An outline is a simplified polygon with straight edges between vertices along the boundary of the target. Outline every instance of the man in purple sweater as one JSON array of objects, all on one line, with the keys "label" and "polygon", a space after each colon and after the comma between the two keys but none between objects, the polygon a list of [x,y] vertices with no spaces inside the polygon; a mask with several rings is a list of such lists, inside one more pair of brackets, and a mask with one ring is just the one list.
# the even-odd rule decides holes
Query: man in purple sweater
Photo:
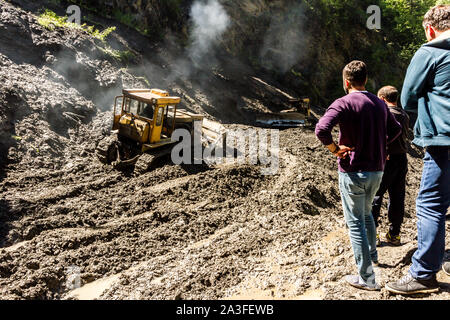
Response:
[{"label": "man in purple sweater", "polygon": [[[347,95],[335,101],[319,121],[315,131],[318,138],[338,158],[339,170],[339,187],[341,195],[345,220],[348,227],[355,260],[359,274],[346,277],[346,281],[352,286],[367,290],[379,290],[380,286],[376,282],[372,262],[377,266],[378,258],[376,246],[376,230],[374,220],[371,212],[373,199],[380,185],[387,156],[387,145],[401,134],[402,128],[389,111],[387,105],[376,96],[366,91],[365,86],[367,82],[367,68],[364,62],[358,61],[353,61],[344,68],[343,73],[344,89]],[[333,143],[332,130],[337,124],[340,128],[339,139],[339,144]]]}]

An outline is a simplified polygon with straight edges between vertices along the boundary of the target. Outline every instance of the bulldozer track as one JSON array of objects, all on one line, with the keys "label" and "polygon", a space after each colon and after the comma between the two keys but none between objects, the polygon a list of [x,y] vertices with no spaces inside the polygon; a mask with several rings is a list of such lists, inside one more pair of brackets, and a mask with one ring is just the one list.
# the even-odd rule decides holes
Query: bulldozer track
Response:
[{"label": "bulldozer track", "polygon": [[145,153],[141,155],[137,160],[134,171],[139,174],[144,173],[149,170],[149,169],[156,159],[157,157],[157,155],[153,155],[146,153]]},{"label": "bulldozer track", "polygon": [[116,135],[110,135],[100,141],[96,149],[96,153],[98,158],[101,162],[105,164],[109,164],[112,161],[111,156],[111,148],[116,144],[118,140]]}]

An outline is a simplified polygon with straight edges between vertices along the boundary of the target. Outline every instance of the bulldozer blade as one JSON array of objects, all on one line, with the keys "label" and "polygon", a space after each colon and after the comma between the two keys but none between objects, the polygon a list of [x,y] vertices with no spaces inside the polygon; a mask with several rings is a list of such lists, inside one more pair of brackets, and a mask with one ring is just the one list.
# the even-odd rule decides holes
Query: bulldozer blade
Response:
[{"label": "bulldozer blade", "polygon": [[204,142],[210,143],[214,143],[218,141],[224,140],[226,136],[226,129],[223,125],[218,122],[214,121],[205,118],[203,119],[202,128],[202,135],[206,141]]},{"label": "bulldozer blade", "polygon": [[207,119],[203,115],[195,114],[184,109],[177,109],[177,123],[183,124],[183,122],[188,123],[192,123],[194,120],[194,128],[201,120],[201,127],[202,139],[204,143],[208,144],[218,142],[221,138],[225,140],[226,133],[226,129],[221,123]]}]

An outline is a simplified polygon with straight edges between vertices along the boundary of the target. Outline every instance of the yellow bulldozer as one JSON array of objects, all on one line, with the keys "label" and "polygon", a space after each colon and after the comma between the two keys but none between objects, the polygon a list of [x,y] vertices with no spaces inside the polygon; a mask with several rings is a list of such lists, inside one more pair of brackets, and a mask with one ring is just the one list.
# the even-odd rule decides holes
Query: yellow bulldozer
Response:
[{"label": "yellow bulldozer", "polygon": [[121,96],[116,96],[114,103],[114,115],[111,135],[103,139],[98,145],[96,151],[98,159],[105,164],[112,164],[117,170],[133,166],[135,170],[142,172],[148,170],[157,159],[170,153],[173,147],[177,142],[172,139],[172,135],[176,129],[187,129],[193,137],[196,122],[201,123],[202,133],[202,138],[210,143],[224,138],[226,130],[221,124],[207,119],[202,115],[192,113],[176,107],[182,100],[178,97],[169,95],[167,91],[156,89],[123,89]]}]

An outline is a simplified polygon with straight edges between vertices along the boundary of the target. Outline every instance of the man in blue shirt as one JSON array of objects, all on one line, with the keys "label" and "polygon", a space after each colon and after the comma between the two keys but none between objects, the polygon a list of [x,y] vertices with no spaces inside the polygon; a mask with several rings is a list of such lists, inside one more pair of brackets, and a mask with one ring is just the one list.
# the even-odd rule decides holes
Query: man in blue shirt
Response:
[{"label": "man in blue shirt", "polygon": [[450,5],[434,6],[425,16],[423,26],[425,30],[428,42],[417,51],[411,62],[404,82],[401,99],[403,107],[407,111],[419,114],[415,127],[415,137],[413,143],[426,149],[422,179],[418,196],[416,201],[418,240],[418,247],[412,258],[412,264],[407,275],[398,281],[386,284],[386,289],[391,292],[401,294],[430,293],[439,291],[439,285],[436,279],[436,274],[440,269],[443,262],[445,247],[445,218],[450,202]]}]

